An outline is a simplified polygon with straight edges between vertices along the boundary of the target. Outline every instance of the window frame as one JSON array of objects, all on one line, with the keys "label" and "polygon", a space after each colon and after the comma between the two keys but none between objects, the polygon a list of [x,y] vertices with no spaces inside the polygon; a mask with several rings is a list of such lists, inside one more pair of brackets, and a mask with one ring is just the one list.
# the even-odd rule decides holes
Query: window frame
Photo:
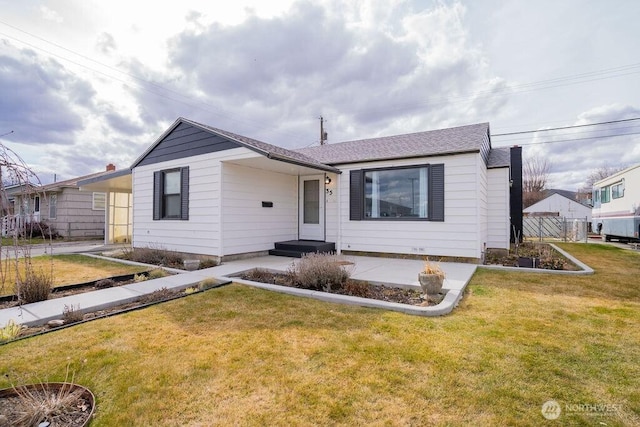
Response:
[{"label": "window frame", "polygon": [[624,197],[625,187],[624,179],[622,179],[622,180],[618,182],[611,185],[611,199],[617,199],[622,198]]},{"label": "window frame", "polygon": [[[171,221],[180,220],[189,220],[188,212],[189,208],[188,199],[189,201],[189,166],[185,167],[177,167],[153,172],[153,220],[167,220]],[[179,185],[180,193],[171,193],[170,196],[174,196],[179,195],[180,203],[180,213],[176,215],[166,216],[166,211],[167,205],[166,200],[167,194],[164,193],[165,174],[179,172],[180,181]]]},{"label": "window frame", "polygon": [[[92,195],[92,210],[95,211],[106,211],[107,201],[106,193],[104,192],[93,192]],[[97,195],[102,195],[103,200],[102,201],[102,207],[96,207],[96,201]]]},{"label": "window frame", "polygon": [[605,186],[600,189],[601,194],[600,195],[600,200],[601,204],[609,203],[611,200],[611,195],[610,186]]},{"label": "window frame", "polygon": [[51,194],[48,196],[49,208],[49,218],[52,219],[57,219],[57,194],[53,193],[55,194]]},{"label": "window frame", "polygon": [[[363,221],[392,221],[413,222],[417,221],[438,222],[444,222],[444,164],[414,164],[410,165],[371,168],[352,170],[350,172],[350,220]],[[392,171],[406,169],[414,169],[419,170],[426,167],[427,192],[426,197],[426,217],[409,216],[389,217],[368,217],[365,215],[366,205],[366,173],[377,171]]]}]

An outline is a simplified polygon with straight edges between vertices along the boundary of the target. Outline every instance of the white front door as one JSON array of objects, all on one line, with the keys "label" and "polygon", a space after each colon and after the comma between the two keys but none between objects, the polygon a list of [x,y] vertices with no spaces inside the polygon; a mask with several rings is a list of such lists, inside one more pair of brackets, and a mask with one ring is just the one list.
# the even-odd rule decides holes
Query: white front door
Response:
[{"label": "white front door", "polygon": [[299,239],[304,240],[312,240],[325,241],[325,235],[324,191],[324,175],[300,176],[299,189]]}]

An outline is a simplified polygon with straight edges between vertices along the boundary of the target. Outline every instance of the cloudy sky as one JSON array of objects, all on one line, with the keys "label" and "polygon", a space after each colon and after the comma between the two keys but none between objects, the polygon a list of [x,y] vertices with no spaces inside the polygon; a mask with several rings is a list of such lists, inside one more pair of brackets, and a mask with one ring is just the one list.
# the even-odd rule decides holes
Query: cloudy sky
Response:
[{"label": "cloudy sky", "polygon": [[577,190],[592,169],[640,163],[640,120],[551,131],[547,129],[640,118],[640,58],[638,52],[640,1],[525,1],[281,0],[197,1],[0,0],[0,140],[34,168],[43,182],[101,171],[109,161],[126,168],[179,116],[285,147],[298,148],[319,143],[319,117],[323,115],[330,142],[421,131],[488,121],[493,135],[540,129],[536,132],[492,137],[493,146],[523,145],[525,156],[541,156],[552,164],[551,187]]}]

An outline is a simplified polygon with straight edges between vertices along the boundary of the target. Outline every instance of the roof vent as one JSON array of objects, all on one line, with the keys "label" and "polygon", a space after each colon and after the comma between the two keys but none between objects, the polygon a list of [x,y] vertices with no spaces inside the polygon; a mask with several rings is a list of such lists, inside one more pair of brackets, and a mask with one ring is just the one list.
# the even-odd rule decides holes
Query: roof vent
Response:
[{"label": "roof vent", "polygon": [[109,163],[106,167],[106,171],[114,171],[116,170],[116,166],[112,163]]}]

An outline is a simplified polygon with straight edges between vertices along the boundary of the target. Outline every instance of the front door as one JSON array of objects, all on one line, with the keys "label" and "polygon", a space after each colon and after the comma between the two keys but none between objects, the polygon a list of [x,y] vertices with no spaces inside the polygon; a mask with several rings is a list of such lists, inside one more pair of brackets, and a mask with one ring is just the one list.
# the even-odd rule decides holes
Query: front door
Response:
[{"label": "front door", "polygon": [[324,175],[308,176],[300,177],[299,188],[299,239],[304,240],[312,240],[325,241],[324,189]]}]

